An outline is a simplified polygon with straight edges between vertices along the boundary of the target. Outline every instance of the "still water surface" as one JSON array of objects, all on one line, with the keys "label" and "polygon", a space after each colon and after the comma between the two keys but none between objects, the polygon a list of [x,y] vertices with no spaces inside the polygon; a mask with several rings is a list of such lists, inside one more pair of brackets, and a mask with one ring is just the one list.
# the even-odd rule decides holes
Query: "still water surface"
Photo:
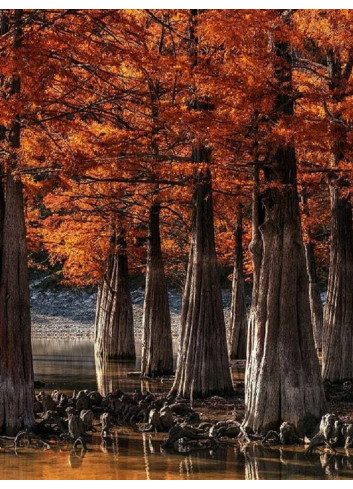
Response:
[{"label": "still water surface", "polygon": [[[18,455],[0,452],[0,479],[257,479],[353,479],[353,451],[346,452],[342,450],[336,456],[323,452],[307,458],[301,448],[287,448],[265,447],[253,444],[228,446],[212,452],[204,450],[183,455],[163,451],[160,445],[165,435],[131,433],[127,431],[115,435],[111,445],[107,447],[100,444],[100,437],[94,436],[87,453],[74,452],[69,448],[62,450],[37,450],[21,449]],[[103,365],[95,365],[92,341],[86,340],[33,340],[35,380],[44,381],[49,390],[55,388],[67,391],[84,388],[97,389],[108,392],[118,385],[123,391],[133,392],[136,387],[141,387],[140,379],[127,377],[127,372],[137,370],[140,362]],[[143,387],[155,392],[162,392],[169,388],[169,382],[144,383]],[[239,372],[234,372],[235,377],[239,377]]]}]

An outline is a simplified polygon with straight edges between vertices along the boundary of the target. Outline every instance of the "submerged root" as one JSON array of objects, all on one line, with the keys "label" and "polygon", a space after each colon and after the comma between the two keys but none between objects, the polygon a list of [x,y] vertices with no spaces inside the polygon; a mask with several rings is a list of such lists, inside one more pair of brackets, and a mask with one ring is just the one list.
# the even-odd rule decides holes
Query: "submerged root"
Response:
[{"label": "submerged root", "polygon": [[37,435],[33,433],[25,431],[20,431],[16,436],[13,441],[13,447],[16,454],[18,448],[26,447],[27,448],[42,448],[49,449],[51,448],[50,444],[45,441]]}]

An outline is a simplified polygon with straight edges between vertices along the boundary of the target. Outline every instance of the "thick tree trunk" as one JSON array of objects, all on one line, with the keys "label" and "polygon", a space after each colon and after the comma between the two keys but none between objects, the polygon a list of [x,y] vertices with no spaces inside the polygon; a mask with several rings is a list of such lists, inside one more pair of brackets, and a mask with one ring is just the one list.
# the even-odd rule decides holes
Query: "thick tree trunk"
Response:
[{"label": "thick tree trunk", "polygon": [[215,251],[211,179],[209,171],[206,176],[201,175],[194,194],[193,207],[192,239],[185,287],[183,297],[181,324],[181,336],[177,370],[174,384],[171,391],[187,398],[206,397],[214,394],[223,395],[233,394],[233,390],[228,359],[225,327],[220,286]]},{"label": "thick tree trunk", "polygon": [[[304,243],[305,254],[309,281],[309,298],[311,314],[311,318],[314,335],[315,345],[318,350],[322,349],[323,319],[323,308],[321,299],[319,279],[317,275],[315,253],[315,247],[314,243],[310,241],[310,229],[308,229],[308,234],[309,240]],[[306,216],[309,216],[306,188],[303,186],[302,193],[302,198],[303,210]]]},{"label": "thick tree trunk", "polygon": [[[0,236],[1,240],[0,249],[1,254],[0,261],[1,270],[0,283],[0,432],[12,435],[24,428],[30,428],[34,425],[33,404],[33,376],[31,338],[30,302],[27,261],[26,231],[25,226],[24,210],[21,181],[14,179],[10,169],[17,167],[17,152],[20,147],[21,125],[21,118],[19,114],[15,114],[11,126],[8,130],[8,141],[11,152],[7,161],[7,173],[5,191],[1,181],[0,204]],[[13,49],[16,54],[22,43],[22,10],[18,9],[14,11],[13,25],[14,29],[13,42]],[[11,80],[9,96],[19,97],[21,89],[21,78],[14,73]],[[4,10],[0,14],[0,33],[5,34],[11,24]],[[1,139],[7,134],[1,126]],[[2,172],[5,173],[5,165],[2,165]]]},{"label": "thick tree trunk", "polygon": [[[300,433],[307,432],[325,411],[325,399],[315,347],[311,322],[307,273],[301,227],[297,187],[295,150],[292,145],[279,146],[264,167],[264,183],[268,187],[260,195],[255,184],[253,225],[254,233],[251,248],[253,256],[254,274],[253,300],[248,333],[248,354],[245,380],[246,408],[244,427],[254,432],[263,432],[269,429],[277,429],[283,421],[293,423]],[[278,83],[278,94],[275,105],[275,110],[278,120],[292,116],[294,112],[292,92],[292,71],[291,46],[288,42],[277,41],[274,45],[277,60],[274,73]],[[290,24],[290,11],[282,11],[286,23]]]},{"label": "thick tree trunk", "polygon": [[167,284],[164,272],[163,262],[161,248],[159,218],[160,214],[160,204],[156,203],[151,206],[149,220],[148,252],[145,296],[143,314],[143,332],[142,349],[141,372],[142,376],[159,376],[171,374],[173,371],[173,356],[170,313],[169,306]]},{"label": "thick tree trunk", "polygon": [[261,197],[264,213],[260,220],[257,216],[262,243],[262,253],[259,275],[260,279],[254,288],[252,319],[250,323],[248,361],[246,372],[246,407],[245,426],[255,432],[263,432],[269,429],[276,429],[284,421],[292,422],[301,432],[306,431],[306,423],[320,418],[325,408],[325,400],[315,348],[311,323],[308,289],[308,280],[301,231],[297,190],[295,185],[285,184],[286,176],[295,173],[295,161],[294,148],[290,148],[276,152],[274,165],[284,173],[282,181],[284,185],[282,189],[268,189]]},{"label": "thick tree trunk", "polygon": [[242,237],[243,233],[242,220],[242,210],[240,206],[237,217],[236,242],[236,251],[233,275],[232,286],[231,316],[230,357],[232,359],[246,359],[247,328],[247,315],[245,295],[245,287],[243,265],[243,260]]},{"label": "thick tree trunk", "polygon": [[108,258],[106,271],[98,292],[96,312],[95,331],[95,353],[108,359],[115,359],[126,360],[135,358],[135,348],[132,305],[129,282],[128,271],[128,262],[125,237],[121,236],[117,239],[115,251]]},{"label": "thick tree trunk", "polygon": [[330,264],[327,298],[324,313],[323,354],[323,378],[332,381],[343,381],[348,379],[353,380],[353,295],[352,289],[353,279],[353,241],[352,218],[352,207],[350,199],[339,195],[340,189],[330,185],[331,203],[331,231]]},{"label": "thick tree trunk", "polygon": [[[352,204],[349,189],[351,182],[333,171],[330,176],[331,222],[330,263],[327,297],[324,313],[323,344],[322,357],[323,361],[322,370],[323,378],[335,382],[341,382],[347,379],[353,380],[353,295],[352,291],[353,275],[353,253]],[[342,101],[348,96],[347,86],[352,70],[352,55],[346,66],[341,62],[341,58],[329,50],[328,55],[328,72],[330,76],[329,84],[332,100],[336,102],[334,109],[335,122],[331,124],[331,131],[334,136],[332,156],[332,164],[336,169],[345,159],[345,153],[349,144],[347,136],[347,125],[341,112]]]},{"label": "thick tree trunk", "polygon": [[2,234],[2,255],[0,299],[0,432],[13,435],[23,428],[30,427],[34,424],[33,408],[33,379],[31,337],[30,307],[27,260],[26,236],[21,181],[15,181],[9,171],[6,182],[6,196],[5,211]]}]

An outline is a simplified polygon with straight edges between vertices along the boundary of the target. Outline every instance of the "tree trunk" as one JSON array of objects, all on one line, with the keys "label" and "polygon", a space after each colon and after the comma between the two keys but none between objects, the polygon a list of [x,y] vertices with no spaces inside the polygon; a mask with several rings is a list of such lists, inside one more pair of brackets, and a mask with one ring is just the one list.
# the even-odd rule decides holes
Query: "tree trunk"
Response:
[{"label": "tree trunk", "polygon": [[323,358],[323,378],[334,382],[348,380],[353,380],[353,294],[352,290],[353,278],[353,242],[352,219],[352,207],[350,199],[339,195],[339,189],[330,184],[331,206],[331,223],[330,265],[327,298],[324,313]]},{"label": "tree trunk", "polygon": [[322,350],[323,319],[323,308],[321,298],[320,287],[316,271],[316,264],[314,248],[314,244],[307,241],[304,245],[309,283],[309,298],[312,324],[313,328],[315,345],[318,350]]},{"label": "tree trunk", "polygon": [[99,287],[97,301],[95,328],[95,353],[108,359],[115,359],[126,360],[135,358],[135,348],[132,305],[129,282],[128,271],[128,262],[125,237],[121,236],[116,240],[115,250],[108,258],[106,271],[104,275],[103,281]]},{"label": "tree trunk", "polygon": [[[321,350],[322,346],[323,318],[323,309],[320,291],[320,286],[316,270],[315,247],[314,243],[310,241],[310,228],[308,234],[309,241],[305,241],[304,245],[309,283],[309,298],[311,314],[311,319],[313,328],[315,344],[317,349]],[[306,188],[303,186],[302,193],[302,200],[304,213],[309,217]]]},{"label": "tree trunk", "polygon": [[0,432],[13,435],[23,428],[31,427],[34,423],[33,408],[33,378],[31,336],[30,305],[27,260],[26,236],[21,181],[15,181],[9,171],[7,176],[5,212],[2,235],[2,256],[0,300]]},{"label": "tree trunk", "polygon": [[[284,144],[278,147],[267,163],[263,166],[266,188],[260,195],[256,184],[253,210],[254,234],[251,248],[253,256],[254,274],[253,300],[248,335],[248,353],[245,382],[246,404],[244,427],[256,433],[278,428],[283,421],[292,422],[300,433],[306,432],[321,416],[325,409],[325,399],[315,347],[311,322],[307,273],[301,227],[297,187],[295,150],[293,146]],[[278,121],[283,116],[288,117],[293,116],[294,106],[292,94],[291,45],[280,40],[274,44],[277,63],[275,70],[279,91],[275,106]],[[290,15],[286,10],[280,15]]]},{"label": "tree trunk", "polygon": [[243,232],[242,223],[242,209],[239,207],[237,219],[236,240],[236,251],[232,285],[231,318],[230,356],[231,359],[246,359],[247,328],[247,315],[245,295],[245,287],[243,267],[243,260],[242,237]]},{"label": "tree trunk", "polygon": [[167,284],[164,272],[163,262],[161,248],[159,218],[160,214],[160,204],[156,203],[151,206],[149,220],[149,230],[146,283],[143,316],[143,332],[142,349],[141,372],[142,376],[159,376],[172,374],[173,370],[173,356],[170,311],[169,306]]},{"label": "tree trunk", "polygon": [[[265,213],[259,223],[262,245],[262,255],[259,275],[261,279],[254,289],[253,301],[255,308],[252,313],[249,334],[250,347],[246,372],[246,407],[245,426],[256,432],[261,432],[271,429],[276,429],[284,421],[292,422],[302,433],[306,428],[306,424],[311,418],[319,419],[325,408],[325,400],[320,375],[318,360],[316,355],[311,322],[308,288],[308,280],[301,231],[297,190],[295,185],[286,185],[282,189],[272,188],[260,196]],[[294,148],[290,148],[276,152],[277,168],[287,169],[287,175],[295,171],[295,159]]]},{"label": "tree trunk", "polygon": [[[12,435],[24,428],[30,428],[34,425],[33,404],[33,374],[31,340],[30,302],[27,261],[27,254],[25,220],[21,181],[13,178],[10,168],[15,168],[17,164],[17,152],[20,147],[21,125],[21,118],[19,114],[15,114],[8,132],[8,140],[11,151],[7,164],[8,168],[4,193],[1,181],[1,203],[0,220],[1,230],[0,261],[1,265],[0,288],[0,432]],[[13,45],[14,53],[22,45],[22,10],[17,8],[14,12],[14,28]],[[10,86],[10,96],[19,97],[21,89],[21,80],[17,74],[13,74]],[[0,17],[1,33],[5,35],[10,23],[3,10]],[[2,129],[1,138],[5,137],[5,133]],[[2,165],[2,172],[5,173],[5,165]]]},{"label": "tree trunk", "polygon": [[200,175],[198,185],[194,192],[193,205],[192,239],[185,287],[183,297],[181,324],[181,336],[176,376],[171,392],[187,398],[206,397],[214,394],[223,395],[233,394],[233,390],[228,359],[225,327],[220,286],[215,251],[211,179],[209,170],[206,176]]},{"label": "tree trunk", "polygon": [[[330,263],[327,297],[324,314],[322,369],[323,378],[335,382],[341,382],[347,379],[353,380],[353,295],[352,291],[353,267],[353,254],[352,207],[349,189],[352,182],[332,170],[330,177],[331,223]],[[347,136],[347,126],[341,112],[342,101],[348,96],[347,85],[352,69],[351,59],[349,63],[349,71],[342,63],[340,57],[329,51],[328,56],[328,71],[330,76],[329,87],[331,92],[332,100],[336,102],[334,109],[335,122],[331,124],[330,132],[334,135],[332,157],[332,163],[335,168],[339,167],[341,161],[345,161],[345,152],[349,144]]]}]

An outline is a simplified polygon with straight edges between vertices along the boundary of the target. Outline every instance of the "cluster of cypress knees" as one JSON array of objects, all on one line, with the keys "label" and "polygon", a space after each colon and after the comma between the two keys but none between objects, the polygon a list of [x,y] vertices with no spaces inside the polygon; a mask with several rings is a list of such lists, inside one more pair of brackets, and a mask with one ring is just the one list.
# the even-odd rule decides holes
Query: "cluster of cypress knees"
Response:
[{"label": "cluster of cypress knees", "polygon": [[[35,396],[34,409],[36,421],[32,429],[19,432],[15,437],[4,436],[0,437],[0,448],[17,452],[22,447],[43,448],[49,449],[54,446],[72,446],[73,452],[79,447],[82,452],[88,450],[88,444],[97,442],[96,436],[106,448],[113,444],[113,435],[120,426],[136,432],[151,432],[168,434],[161,441],[160,447],[162,451],[171,450],[181,453],[204,449],[213,450],[229,442],[233,444],[235,439],[240,443],[247,443],[253,440],[264,444],[279,445],[307,444],[306,453],[311,456],[319,445],[325,445],[335,452],[335,447],[353,448],[353,423],[341,421],[335,414],[325,414],[318,425],[313,429],[311,439],[300,437],[294,425],[288,422],[283,422],[278,432],[271,430],[262,436],[249,433],[238,420],[240,414],[234,411],[230,419],[220,421],[212,420],[210,415],[207,420],[202,420],[199,414],[187,400],[170,395],[154,394],[148,391],[144,393],[136,389],[133,395],[124,393],[119,389],[104,396],[97,391],[83,390],[78,392],[74,391],[71,396],[55,389],[51,394],[41,391]],[[230,407],[229,401],[217,395],[205,402],[214,407]]]}]

